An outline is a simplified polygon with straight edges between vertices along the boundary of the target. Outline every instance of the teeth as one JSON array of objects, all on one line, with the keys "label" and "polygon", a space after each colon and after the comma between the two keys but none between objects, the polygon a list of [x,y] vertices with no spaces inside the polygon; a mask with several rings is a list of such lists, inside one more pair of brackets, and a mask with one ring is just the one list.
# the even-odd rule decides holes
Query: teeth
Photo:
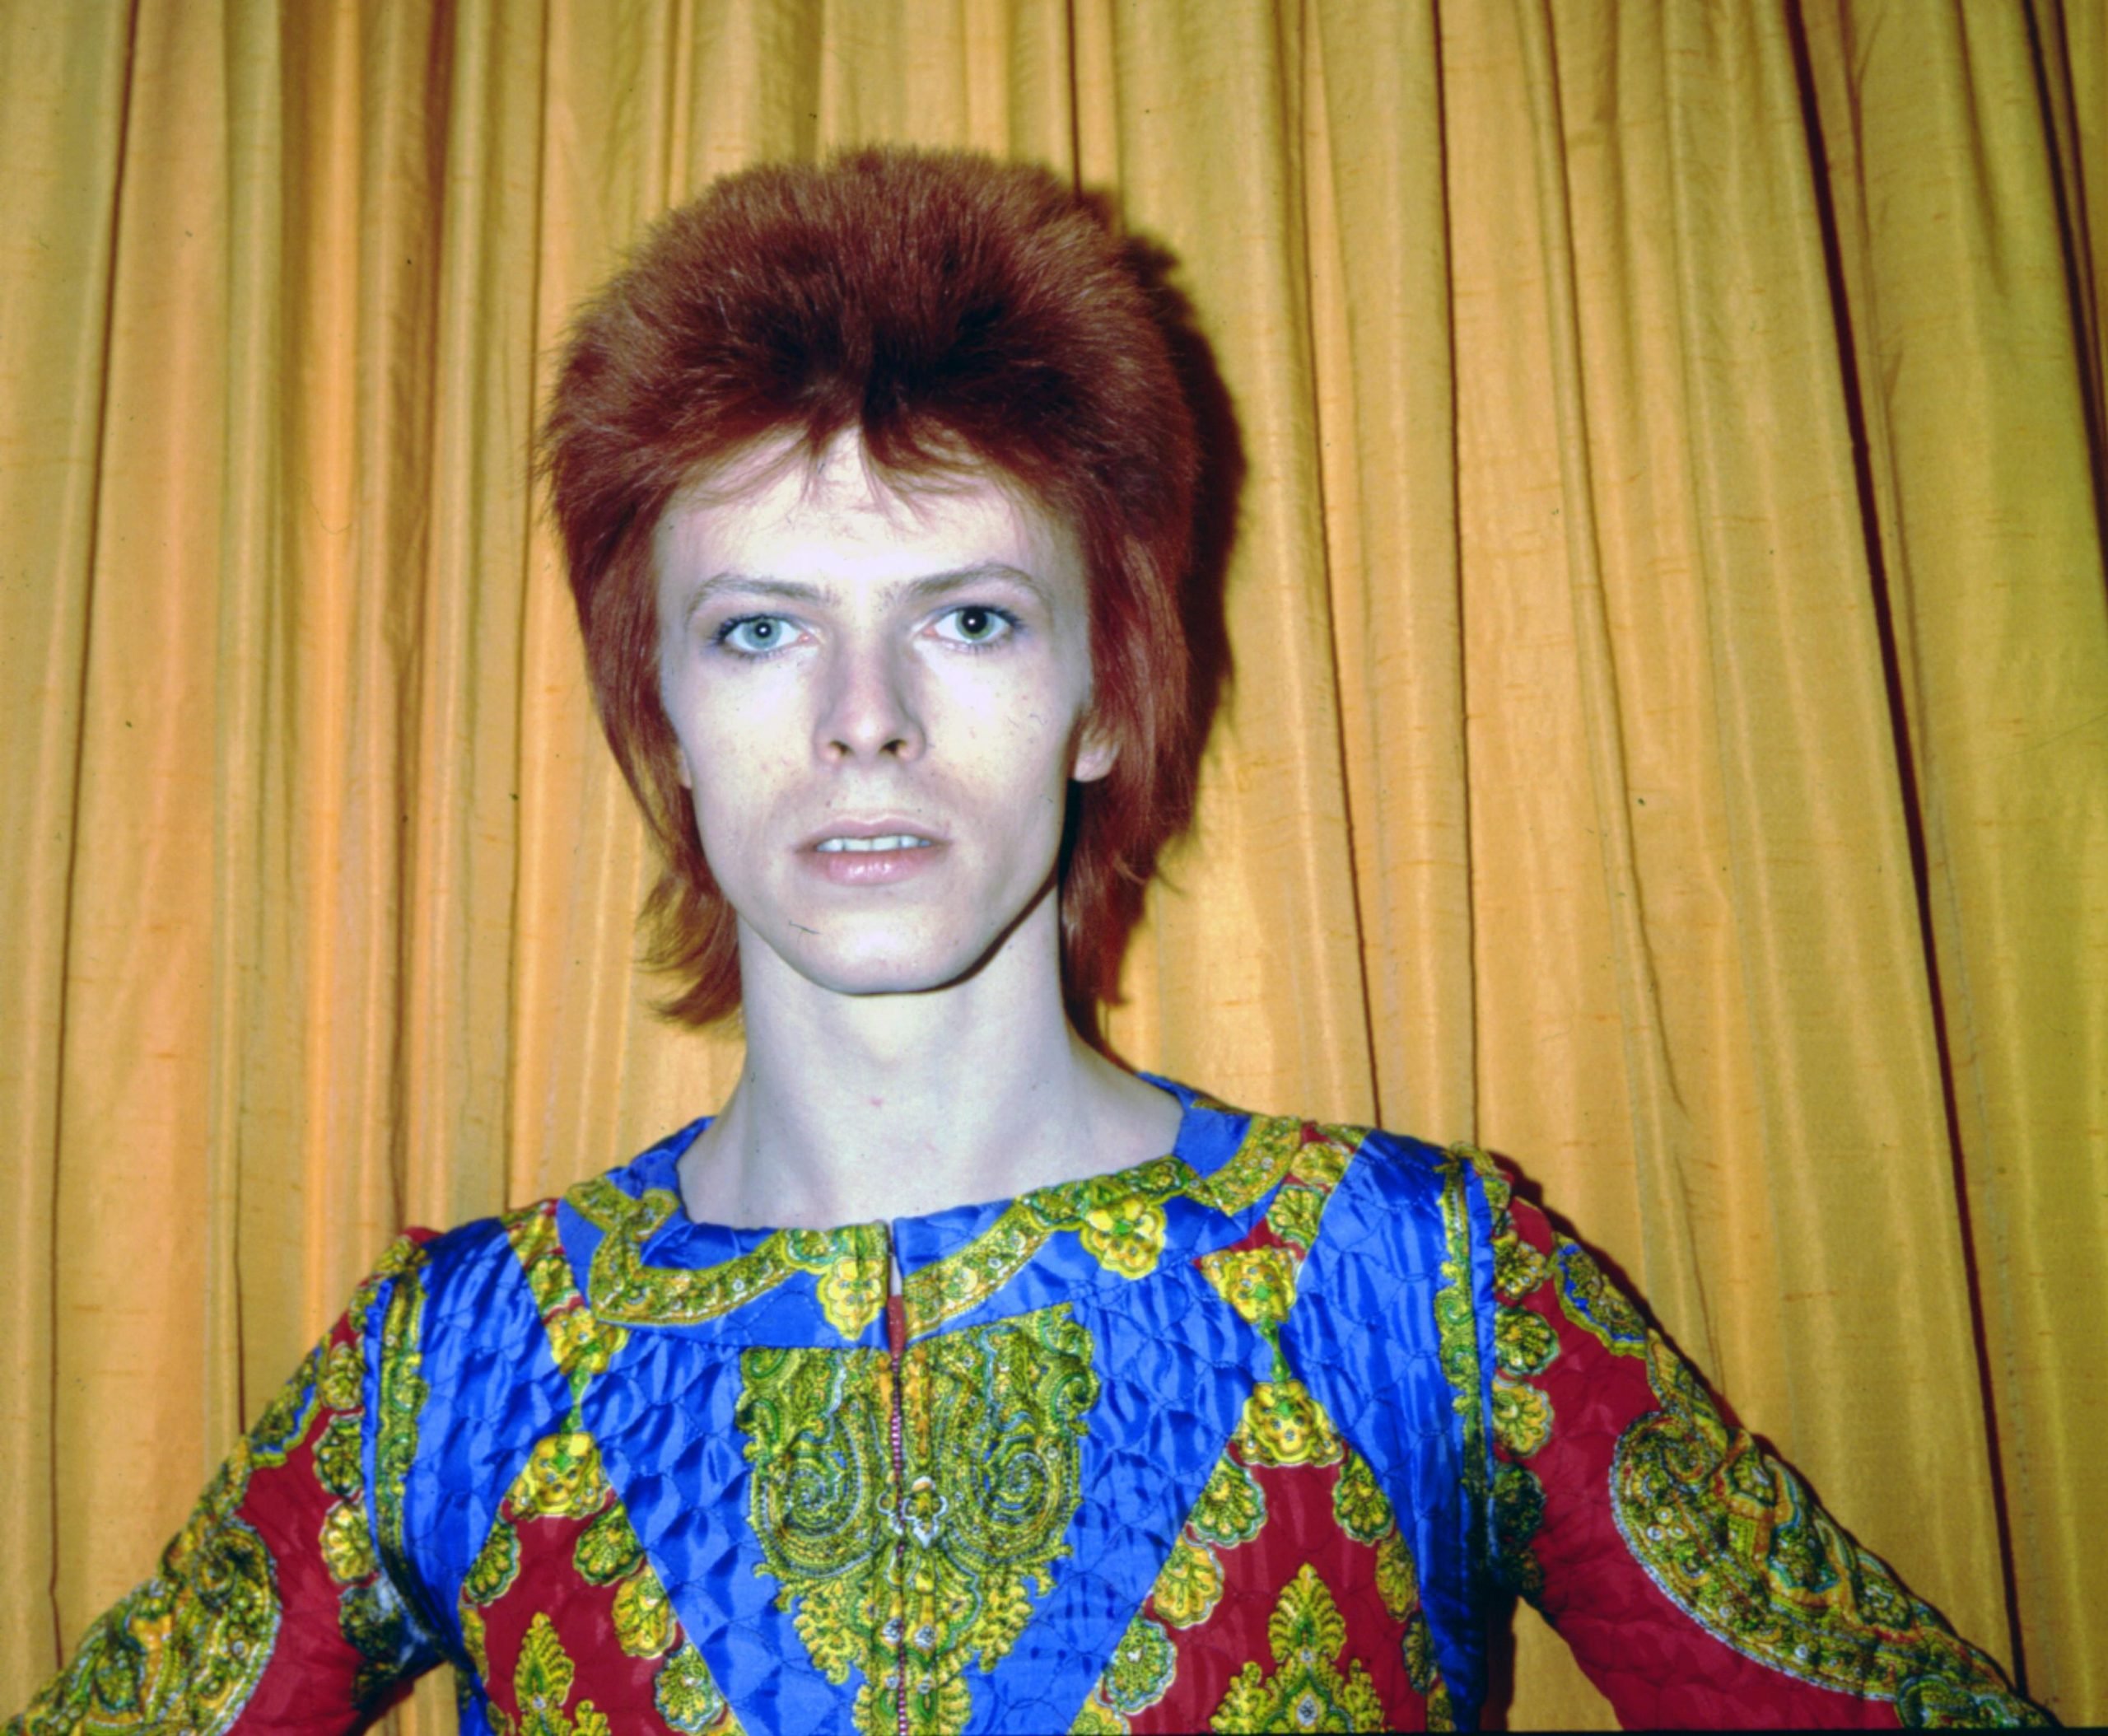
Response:
[{"label": "teeth", "polygon": [[929,847],[930,840],[907,834],[895,834],[873,838],[836,837],[822,840],[816,847],[821,852],[865,852]]}]

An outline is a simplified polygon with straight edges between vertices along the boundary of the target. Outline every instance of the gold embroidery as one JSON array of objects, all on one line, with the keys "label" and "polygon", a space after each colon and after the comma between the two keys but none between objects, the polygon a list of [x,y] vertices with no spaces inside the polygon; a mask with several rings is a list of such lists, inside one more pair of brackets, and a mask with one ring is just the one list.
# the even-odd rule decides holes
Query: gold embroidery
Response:
[{"label": "gold embroidery", "polygon": [[1203,1257],[1196,1262],[1215,1290],[1248,1322],[1264,1330],[1280,1327],[1294,1306],[1299,1259],[1287,1248],[1276,1244],[1223,1251]]},{"label": "gold embroidery", "polygon": [[1117,1645],[1091,1697],[1124,1720],[1159,1702],[1168,1691],[1175,1674],[1177,1659],[1173,1645],[1163,1628],[1146,1614],[1136,1616]]},{"label": "gold embroidery", "polygon": [[1224,1573],[1220,1561],[1211,1548],[1182,1536],[1174,1545],[1151,1592],[1151,1605],[1168,1625],[1183,1630],[1206,1622],[1217,1607],[1224,1591]]},{"label": "gold embroidery", "polygon": [[655,1703],[661,1718],[680,1736],[740,1736],[741,1728],[693,1644],[686,1642],[672,1653],[655,1677]]},{"label": "gold embroidery", "polygon": [[576,1412],[591,1379],[604,1371],[628,1337],[624,1327],[603,1321],[586,1307],[573,1279],[567,1255],[562,1248],[553,1202],[545,1202],[506,1216],[501,1221],[544,1325],[553,1360],[567,1380]]},{"label": "gold embroidery", "polygon": [[593,1436],[582,1430],[565,1429],[538,1440],[512,1486],[507,1500],[515,1519],[522,1520],[538,1516],[584,1518],[599,1511],[612,1495]]},{"label": "gold embroidery", "polygon": [[45,1687],[9,1728],[24,1736],[77,1736],[77,1733],[186,1731],[217,1736],[233,1727],[270,1659],[282,1619],[271,1556],[259,1533],[234,1515],[245,1491],[254,1460],[244,1440],[215,1479],[196,1511],[163,1555],[159,1570],[91,1626],[69,1667]]},{"label": "gold embroidery", "polygon": [[1504,1374],[1495,1376],[1492,1393],[1492,1420],[1495,1438],[1500,1445],[1517,1458],[1528,1458],[1538,1451],[1550,1437],[1554,1420],[1551,1400],[1542,1391],[1527,1382],[1511,1379]]},{"label": "gold embroidery", "polygon": [[501,1510],[464,1580],[460,1600],[464,1611],[471,1605],[489,1606],[508,1591],[517,1579],[522,1561],[519,1533]]},{"label": "gold embroidery", "polygon": [[666,1593],[651,1566],[641,1559],[632,1574],[618,1585],[613,1610],[613,1625],[618,1642],[625,1654],[639,1658],[655,1658],[665,1651],[673,1641],[677,1625]]},{"label": "gold embroidery", "polygon": [[1322,1465],[1337,1462],[1344,1449],[1328,1415],[1301,1383],[1292,1379],[1257,1384],[1249,1398],[1233,1439],[1248,1463],[1264,1466]]},{"label": "gold embroidery", "polygon": [[1263,1492],[1246,1467],[1226,1454],[1218,1463],[1196,1502],[1187,1524],[1196,1536],[1205,1542],[1224,1548],[1244,1543],[1257,1534],[1267,1518]]},{"label": "gold embroidery", "polygon": [[1558,1278],[1557,1292],[1562,1311],[1615,1353],[1638,1357],[1647,1355],[1648,1327],[1632,1304],[1607,1278],[1588,1249],[1563,1235],[1555,1235]]},{"label": "gold embroidery", "polygon": [[344,1585],[363,1581],[379,1569],[366,1525],[362,1503],[339,1500],[329,1509],[319,1533],[319,1547],[324,1561],[337,1584]]},{"label": "gold embroidery", "polygon": [[1189,1192],[1197,1179],[1189,1165],[1176,1157],[1163,1157],[1111,1174],[1035,1190],[1012,1202],[988,1230],[965,1248],[907,1274],[903,1281],[903,1301],[910,1333],[921,1334],[968,1312],[1000,1289],[1056,1234],[1072,1233],[1100,1264],[1125,1277],[1138,1278],[1154,1270],[1164,1245],[1165,1202]]},{"label": "gold embroidery", "polygon": [[679,1211],[679,1197],[669,1190],[655,1188],[633,1198],[603,1176],[578,1184],[566,1197],[580,1215],[604,1232],[589,1273],[590,1311],[604,1321],[628,1325],[693,1324],[715,1318],[776,1288],[799,1272],[815,1276],[817,1300],[828,1323],[845,1338],[857,1338],[872,1324],[885,1304],[888,1253],[886,1226],[873,1224],[824,1230],[778,1230],[748,1253],[703,1270],[646,1267],[641,1256],[642,1245]]},{"label": "gold embroidery", "polygon": [[1394,1528],[1394,1514],[1390,1501],[1377,1482],[1373,1470],[1358,1453],[1348,1450],[1333,1490],[1332,1504],[1335,1518],[1345,1534],[1356,1542],[1373,1544]]},{"label": "gold embroidery", "polygon": [[574,1712],[566,1713],[576,1676],[575,1666],[563,1648],[548,1613],[537,1612],[524,1638],[513,1680],[520,1736],[611,1736],[608,1720],[587,1701],[581,1701]]},{"label": "gold embroidery", "polygon": [[1080,1497],[1080,1442],[1098,1394],[1089,1335],[1062,1307],[910,1345],[900,1365],[902,1481],[896,1496],[892,1472],[893,1366],[884,1352],[753,1349],[741,1353],[743,1385],[735,1417],[753,1466],[749,1522],[779,1595],[816,1667],[833,1682],[861,1674],[852,1716],[867,1736],[887,1736],[898,1727],[904,1691],[907,1729],[917,1732],[957,1731],[972,1711],[963,1673],[970,1661],[987,1670],[1009,1651],[1029,1616],[1033,1595],[1047,1592]]},{"label": "gold embroidery", "polygon": [[1245,1663],[1215,1714],[1210,1728],[1218,1732],[1321,1731],[1380,1731],[1388,1720],[1365,1665],[1355,1659],[1341,1671],[1337,1661],[1345,1645],[1345,1626],[1331,1595],[1313,1567],[1306,1564],[1284,1590],[1268,1624],[1268,1640],[1276,1668],[1269,1674],[1256,1662]]},{"label": "gold embroidery", "polygon": [[1765,1454],[1746,1430],[1730,1430],[1695,1373],[1656,1335],[1646,1342],[1650,1385],[1661,1407],[1628,1425],[1614,1453],[1611,1479],[1614,1517],[1631,1552],[1664,1593],[1697,1622],[1737,1650],[1799,1679],[1869,1698],[1893,1701],[1905,1726],[1948,1724],[1974,1727],[2040,1723],[2038,1710],[2012,1694],[1991,1661],[1957,1637],[1935,1612],[1908,1593],[1887,1566],[1839,1529],[1792,1469]]},{"label": "gold embroidery", "polygon": [[595,1585],[612,1584],[634,1571],[644,1559],[641,1546],[623,1506],[617,1501],[591,1522],[580,1535],[574,1550],[574,1564],[581,1578]]}]

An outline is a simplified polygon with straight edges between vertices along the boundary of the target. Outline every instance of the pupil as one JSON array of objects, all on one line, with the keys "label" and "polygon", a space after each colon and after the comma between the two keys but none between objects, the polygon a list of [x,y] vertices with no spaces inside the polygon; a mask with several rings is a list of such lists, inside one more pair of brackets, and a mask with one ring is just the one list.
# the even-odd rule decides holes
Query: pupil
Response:
[{"label": "pupil", "polygon": [[764,644],[774,637],[774,627],[772,623],[764,620],[752,623],[750,630],[754,639]]},{"label": "pupil", "polygon": [[990,617],[986,610],[979,608],[968,608],[962,610],[960,618],[961,631],[968,637],[980,638],[987,631],[990,624]]}]

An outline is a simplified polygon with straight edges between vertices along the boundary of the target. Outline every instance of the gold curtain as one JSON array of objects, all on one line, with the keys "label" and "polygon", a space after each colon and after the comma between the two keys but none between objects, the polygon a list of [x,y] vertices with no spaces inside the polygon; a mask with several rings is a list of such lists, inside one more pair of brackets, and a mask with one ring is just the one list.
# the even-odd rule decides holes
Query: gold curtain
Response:
[{"label": "gold curtain", "polygon": [[[567,598],[526,469],[530,427],[564,316],[644,221],[725,169],[867,139],[969,145],[1072,170],[1177,254],[1239,415],[1248,472],[1227,600],[1235,666],[1194,837],[1156,890],[1110,1033],[1126,1053],[1246,1103],[1479,1140],[1510,1153],[1643,1289],[1663,1323],[1857,1533],[2068,1720],[2108,1720],[2108,608],[2101,525],[2108,277],[2108,7],[2059,0],[0,0],[0,1707],[11,1710],[177,1526],[208,1472],[399,1223],[453,1224],[604,1169],[727,1088],[737,1047],[655,1024],[630,964],[641,839],[590,720]],[[1600,1723],[1604,1708],[1526,1613],[1511,1715],[1516,1724]],[[450,1728],[443,1689],[408,1716]]]}]

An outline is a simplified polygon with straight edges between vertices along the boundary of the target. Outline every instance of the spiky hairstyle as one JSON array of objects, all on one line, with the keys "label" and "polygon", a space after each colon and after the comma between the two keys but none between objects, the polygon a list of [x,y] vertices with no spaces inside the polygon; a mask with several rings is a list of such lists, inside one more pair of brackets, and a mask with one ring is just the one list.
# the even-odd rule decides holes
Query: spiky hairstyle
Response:
[{"label": "spiky hairstyle", "polygon": [[1178,600],[1192,556],[1199,441],[1167,335],[1166,310],[1146,271],[1096,204],[1042,170],[967,154],[858,150],[820,165],[763,166],[725,177],[652,228],[622,272],[581,310],[563,357],[540,441],[599,718],[665,863],[643,916],[646,960],[674,982],[664,1010],[694,1024],[723,1017],[739,1001],[735,923],[705,860],[659,689],[652,532],[675,496],[766,443],[786,440],[815,460],[837,436],[854,430],[877,474],[898,488],[987,466],[1077,534],[1089,576],[1094,716],[1118,751],[1108,777],[1073,790],[1060,889],[1063,982],[1070,1007],[1086,1020],[1114,994],[1121,950],[1161,847],[1189,819],[1197,749]]}]

